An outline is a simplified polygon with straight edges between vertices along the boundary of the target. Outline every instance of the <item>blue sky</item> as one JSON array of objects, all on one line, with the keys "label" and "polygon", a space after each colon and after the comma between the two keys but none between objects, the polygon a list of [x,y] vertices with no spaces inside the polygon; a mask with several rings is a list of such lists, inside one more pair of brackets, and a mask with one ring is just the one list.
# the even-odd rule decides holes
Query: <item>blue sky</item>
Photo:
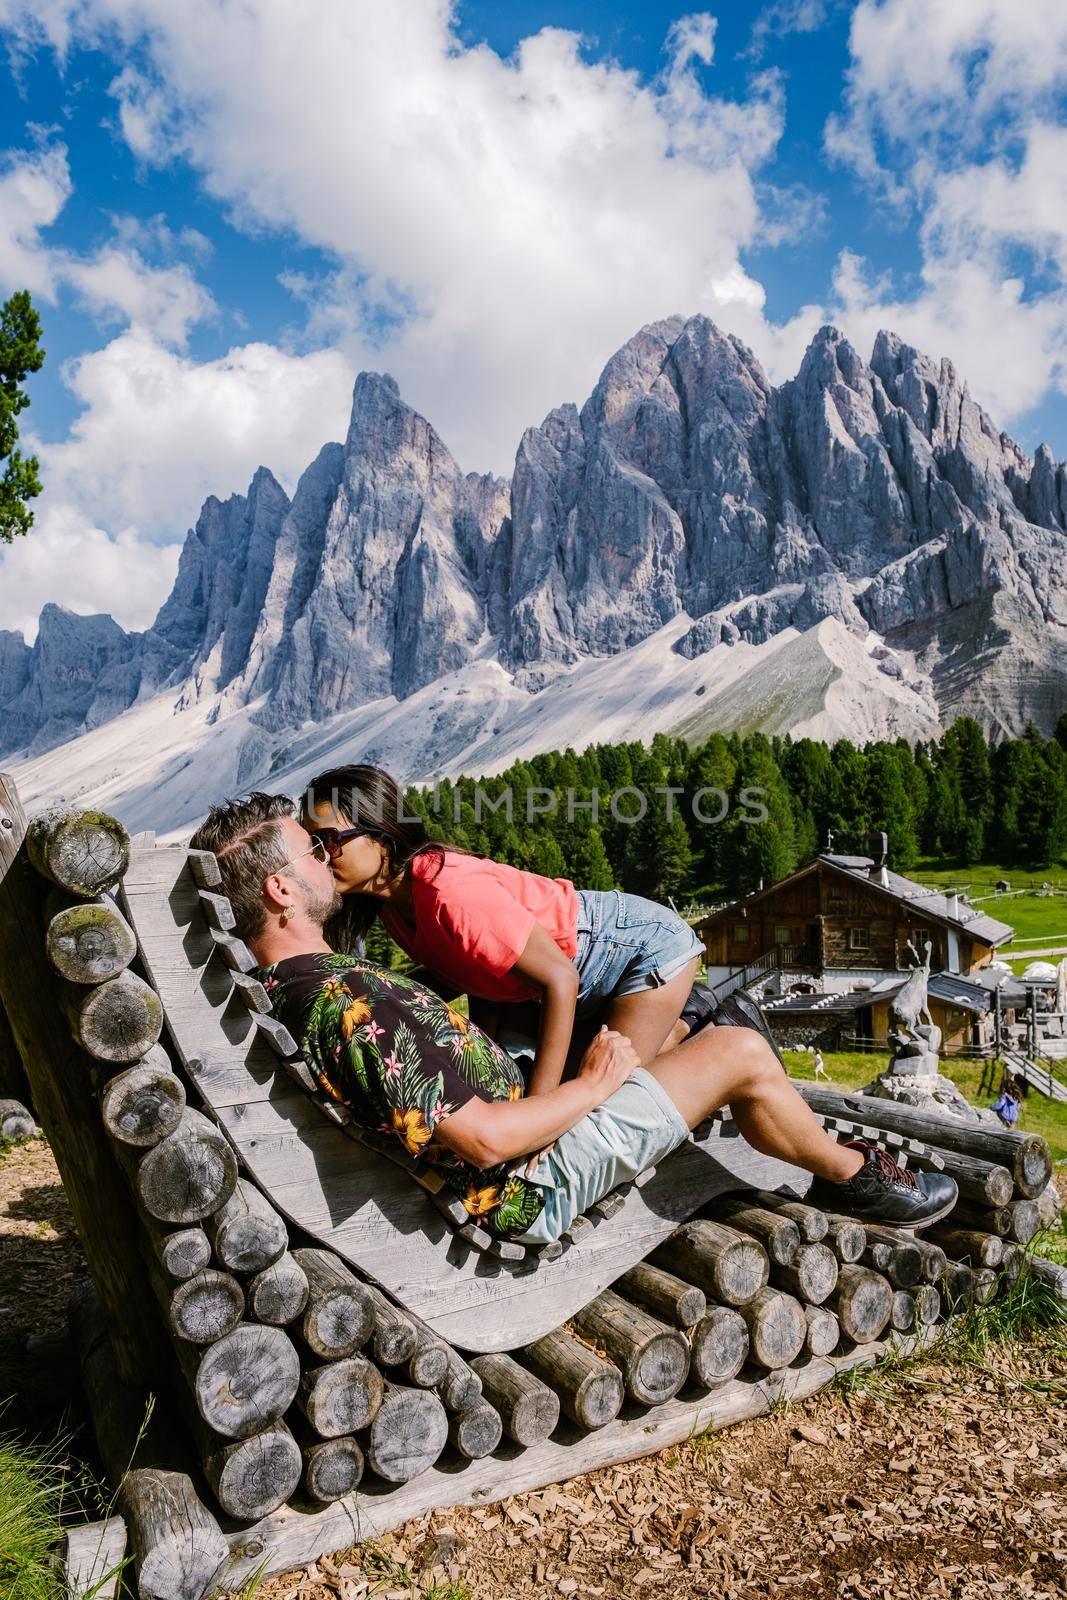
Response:
[{"label": "blue sky", "polygon": [[32,536],[0,556],[0,624],[32,633],[35,611],[49,598],[143,627],[167,592],[182,535],[206,494],[239,491],[262,460],[290,487],[324,440],[343,435],[353,374],[366,365],[392,371],[468,468],[507,472],[522,429],[563,399],[583,400],[605,359],[646,320],[702,310],[751,344],[775,382],[791,375],[819,323],[836,320],[866,356],[878,326],[889,326],[934,356],[949,355],[993,417],[1031,451],[1043,438],[1067,455],[1066,274],[1067,268],[1067,7],[1054,0],[776,0],[691,11],[680,5],[409,0],[268,0],[240,9],[215,0],[0,1],[0,293],[30,286],[43,316],[48,357],[25,422],[42,457],[47,487]]}]

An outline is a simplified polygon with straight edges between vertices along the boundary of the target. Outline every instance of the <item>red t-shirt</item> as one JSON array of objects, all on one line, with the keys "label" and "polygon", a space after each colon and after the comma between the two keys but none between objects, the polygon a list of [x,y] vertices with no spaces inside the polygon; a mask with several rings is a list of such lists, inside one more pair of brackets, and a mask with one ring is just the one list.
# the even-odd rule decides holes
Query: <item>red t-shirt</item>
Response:
[{"label": "red t-shirt", "polygon": [[456,986],[454,991],[496,1001],[516,1001],[537,997],[540,987],[512,970],[537,922],[546,930],[569,960],[578,952],[576,934],[578,899],[573,883],[565,879],[552,879],[488,859],[446,852],[439,871],[436,854],[416,856],[410,865],[415,927],[384,903],[380,917],[390,936],[413,958]]}]

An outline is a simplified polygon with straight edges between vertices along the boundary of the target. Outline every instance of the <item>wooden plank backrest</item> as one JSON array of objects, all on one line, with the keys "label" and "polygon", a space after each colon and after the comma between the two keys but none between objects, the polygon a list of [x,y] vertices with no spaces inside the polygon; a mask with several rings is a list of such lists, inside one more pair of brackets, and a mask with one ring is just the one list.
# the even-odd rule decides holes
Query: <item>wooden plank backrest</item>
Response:
[{"label": "wooden plank backrest", "polygon": [[588,1229],[557,1261],[503,1262],[471,1248],[438,1213],[429,1197],[402,1169],[327,1120],[308,1094],[293,1082],[232,984],[232,973],[219,951],[225,910],[195,883],[184,848],[135,845],[122,889],[123,908],[136,932],[147,974],[162,998],[172,1040],[189,1075],[255,1181],[293,1223],[340,1255],[455,1344],[472,1352],[517,1348],[559,1325],[651,1250],[701,1205],[726,1189],[790,1185],[803,1194],[809,1175],[757,1152],[718,1124],[701,1142],[691,1142],[674,1153],[644,1186],[631,1190],[615,1215]]}]

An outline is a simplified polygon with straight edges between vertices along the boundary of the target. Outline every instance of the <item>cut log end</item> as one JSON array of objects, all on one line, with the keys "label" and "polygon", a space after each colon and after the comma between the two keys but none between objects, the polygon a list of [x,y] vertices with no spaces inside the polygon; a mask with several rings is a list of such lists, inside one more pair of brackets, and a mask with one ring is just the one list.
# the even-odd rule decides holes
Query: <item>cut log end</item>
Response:
[{"label": "cut log end", "polygon": [[448,1432],[447,1414],[439,1399],[430,1390],[405,1388],[386,1385],[383,1401],[371,1425],[366,1444],[366,1462],[378,1476],[391,1483],[405,1483],[432,1466],[447,1442]]},{"label": "cut log end", "polygon": [[118,819],[101,812],[54,808],[31,819],[27,826],[26,841],[30,860],[41,874],[70,893],[84,899],[93,898],[114,887],[126,872],[129,862],[130,839],[126,829]]},{"label": "cut log end", "polygon": [[364,1472],[364,1454],[357,1440],[351,1437],[343,1437],[324,1441],[308,1446],[304,1453],[304,1485],[310,1497],[321,1504],[330,1504],[350,1494],[358,1487]]}]

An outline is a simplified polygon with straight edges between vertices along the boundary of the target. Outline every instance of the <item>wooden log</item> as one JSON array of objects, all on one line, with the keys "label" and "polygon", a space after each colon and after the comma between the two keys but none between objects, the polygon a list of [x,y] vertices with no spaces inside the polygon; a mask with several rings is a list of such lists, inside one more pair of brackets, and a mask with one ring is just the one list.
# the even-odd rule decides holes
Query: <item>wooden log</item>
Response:
[{"label": "wooden log", "polygon": [[351,1355],[368,1340],[375,1327],[376,1306],[367,1285],[360,1283],[333,1253],[323,1249],[301,1249],[293,1252],[294,1259],[306,1275],[309,1289],[307,1305],[301,1320],[301,1332],[306,1342],[317,1355],[326,1360],[340,1359]]},{"label": "wooden log", "polygon": [[942,1299],[947,1311],[958,1314],[967,1310],[972,1303],[973,1291],[973,1280],[970,1267],[962,1263],[948,1260],[945,1274],[939,1287]]},{"label": "wooden log", "polygon": [[1067,1268],[1038,1255],[1027,1253],[1024,1259],[1024,1269],[1029,1271],[1031,1275],[1050,1288],[1061,1301],[1067,1301]]},{"label": "wooden log", "polygon": [[57,910],[48,918],[45,929],[45,949],[48,960],[61,978],[76,985],[96,985],[112,979],[127,969],[136,954],[136,938],[127,921],[111,900],[102,898],[90,901],[80,901]]},{"label": "wooden log", "polygon": [[447,1442],[448,1432],[447,1414],[438,1397],[430,1390],[396,1386],[386,1383],[382,1402],[371,1424],[365,1445],[366,1462],[378,1476],[390,1483],[404,1483],[432,1466]]},{"label": "wooden log", "polygon": [[703,1290],[647,1262],[642,1262],[621,1276],[613,1286],[617,1292],[674,1325],[684,1329],[694,1327],[705,1314],[707,1307],[706,1295]]},{"label": "wooden log", "polygon": [[287,1250],[274,1262],[252,1278],[247,1287],[248,1309],[253,1319],[270,1325],[283,1326],[296,1321],[306,1309],[309,1296],[309,1288],[306,1272]]},{"label": "wooden log", "polygon": [[[1014,1190],[1014,1177],[1008,1166],[940,1148],[937,1153],[940,1158],[940,1169],[956,1182],[961,1200],[978,1205],[999,1207],[1011,1200]],[[916,1156],[910,1162],[911,1166],[920,1170],[935,1170],[928,1156]]]},{"label": "wooden log", "polygon": [[469,1410],[483,1394],[481,1380],[465,1360],[450,1345],[445,1344],[447,1366],[445,1376],[437,1386],[437,1393],[449,1411],[457,1413]]},{"label": "wooden log", "polygon": [[167,1231],[158,1227],[146,1230],[161,1267],[168,1276],[177,1281],[186,1281],[209,1265],[211,1258],[210,1241],[202,1228],[194,1226]]},{"label": "wooden log", "polygon": [[821,1305],[832,1291],[837,1281],[839,1268],[837,1258],[832,1250],[817,1241],[801,1242],[792,1262],[787,1265],[771,1265],[770,1283],[803,1301],[815,1305]]},{"label": "wooden log", "polygon": [[749,1331],[749,1360],[755,1364],[773,1370],[787,1367],[802,1351],[807,1335],[807,1325],[800,1303],[791,1295],[767,1286],[739,1310]]},{"label": "wooden log", "polygon": [[808,1242],[821,1242],[825,1240],[829,1225],[828,1216],[824,1211],[772,1191],[758,1190],[753,1193],[753,1202],[762,1208],[771,1210],[792,1220],[798,1228],[802,1240]]},{"label": "wooden log", "polygon": [[558,1394],[563,1411],[580,1427],[593,1430],[604,1426],[618,1415],[624,1400],[623,1374],[615,1364],[603,1358],[561,1327],[524,1348],[524,1358],[537,1374]]},{"label": "wooden log", "polygon": [[857,1263],[841,1266],[837,1286],[828,1298],[828,1306],[837,1316],[843,1336],[855,1343],[868,1343],[878,1338],[889,1322],[892,1309],[892,1290],[886,1278]]},{"label": "wooden log", "polygon": [[999,1271],[1001,1280],[1006,1287],[1014,1285],[1022,1271],[1029,1253],[1022,1247],[1007,1241],[1004,1245],[1004,1253]]},{"label": "wooden log", "polygon": [[1037,1207],[1040,1226],[1043,1229],[1057,1226],[1061,1217],[1063,1206],[1059,1193],[1054,1183],[1050,1182],[1048,1186],[1036,1197],[1035,1203]]},{"label": "wooden log", "polygon": [[365,1463],[363,1451],[355,1438],[348,1436],[324,1440],[318,1440],[303,1449],[304,1485],[309,1497],[321,1504],[330,1504],[353,1493],[362,1479]]},{"label": "wooden log", "polygon": [[129,863],[129,835],[120,821],[102,812],[71,810],[55,807],[32,817],[25,832],[29,858],[36,870],[57,886],[82,899],[92,899],[114,887],[125,873]]},{"label": "wooden log", "polygon": [[860,1261],[866,1246],[866,1232],[864,1226],[855,1219],[839,1215],[827,1214],[828,1228],[825,1243],[833,1250],[840,1264],[854,1264]]},{"label": "wooden log", "polygon": [[1000,1235],[972,1230],[954,1228],[947,1222],[935,1224],[931,1232],[934,1241],[952,1258],[964,1261],[969,1265],[995,1267],[999,1266],[1003,1258],[1004,1248]]},{"label": "wooden log", "polygon": [[207,1426],[227,1438],[246,1438],[282,1417],[296,1396],[301,1370],[295,1347],[281,1329],[245,1322],[207,1348],[197,1361],[182,1363],[192,1372],[194,1393],[199,1412]]},{"label": "wooden log", "polygon": [[735,1308],[719,1305],[710,1305],[699,1322],[690,1330],[690,1375],[702,1386],[709,1389],[719,1387],[737,1376],[747,1359],[749,1348],[749,1332],[744,1317]]},{"label": "wooden log", "polygon": [[229,1273],[207,1268],[177,1285],[171,1295],[169,1305],[169,1325],[176,1337],[198,1345],[210,1344],[232,1331],[240,1322],[245,1310],[245,1297],[240,1283]]},{"label": "wooden log", "polygon": [[95,988],[67,990],[65,1007],[76,1040],[94,1059],[117,1064],[140,1061],[160,1039],[164,1021],[163,1007],[158,995],[146,982],[131,971],[125,971]]},{"label": "wooden log", "polygon": [[921,1282],[936,1285],[943,1276],[946,1260],[945,1252],[940,1246],[920,1235],[914,1235],[910,1241],[919,1252],[921,1259]]},{"label": "wooden log", "polygon": [[490,1455],[499,1445],[503,1432],[503,1424],[499,1411],[483,1398],[478,1398],[468,1407],[450,1416],[448,1426],[448,1440],[467,1460],[478,1460]]},{"label": "wooden log", "polygon": [[378,1368],[363,1356],[355,1355],[306,1369],[301,1376],[297,1400],[300,1408],[315,1434],[323,1438],[339,1437],[363,1429],[371,1423],[381,1405],[384,1393],[384,1381]]},{"label": "wooden log", "polygon": [[203,1456],[204,1471],[222,1509],[230,1516],[243,1521],[254,1521],[287,1502],[301,1481],[304,1465],[300,1449],[285,1422],[278,1419],[252,1436],[219,1444],[217,1449]]},{"label": "wooden log", "polygon": [[150,1149],[138,1164],[135,1187],[142,1203],[151,1216],[162,1222],[185,1224],[202,1220],[216,1212],[234,1190],[237,1180],[236,1158],[231,1146],[219,1129],[201,1113],[187,1106],[175,1131]]},{"label": "wooden log", "polygon": [[896,1289],[893,1294],[890,1321],[890,1326],[896,1331],[910,1333],[915,1329],[917,1322],[917,1302],[916,1295],[908,1289]]},{"label": "wooden log", "polygon": [[1020,1199],[996,1209],[957,1204],[948,1220],[951,1225],[975,1231],[989,1232],[1025,1245],[1041,1230],[1040,1210],[1036,1200]]},{"label": "wooden log", "polygon": [[877,1236],[868,1228],[868,1240],[866,1249],[862,1258],[863,1264],[884,1275],[893,1288],[912,1288],[921,1281],[923,1274],[923,1263],[921,1253],[909,1239],[888,1239]]},{"label": "wooden log", "polygon": [[899,1132],[923,1140],[939,1153],[943,1150],[971,1156],[1007,1167],[1012,1172],[1016,1186],[1023,1197],[1032,1198],[1046,1186],[1051,1176],[1051,1159],[1045,1141],[1031,1134],[964,1122],[957,1118],[867,1096],[843,1094],[798,1081],[794,1085],[814,1111],[830,1116],[859,1118],[879,1128]]},{"label": "wooden log", "polygon": [[727,1224],[758,1239],[766,1251],[770,1261],[779,1265],[788,1265],[794,1258],[801,1242],[800,1229],[791,1218],[778,1212],[749,1204],[744,1197],[726,1196],[716,1201],[716,1213]]},{"label": "wooden log", "polygon": [[768,1282],[769,1266],[767,1254],[761,1244],[732,1228],[704,1219],[699,1219],[683,1226],[651,1254],[650,1260],[703,1289],[708,1299],[739,1306],[751,1298]]},{"label": "wooden log", "polygon": [[147,1291],[136,1242],[138,1225],[130,1194],[103,1126],[93,1086],[93,1064],[72,1039],[61,1008],[56,1004],[55,981],[44,958],[41,908],[44,884],[29,862],[24,843],[26,820],[13,779],[0,773],[0,997],[13,1042],[29,1083],[32,1105],[57,1164],[82,1249],[114,1333],[116,1356],[123,1379],[149,1381],[155,1379],[155,1353],[160,1347],[160,1321],[151,1296]]},{"label": "wooden log", "polygon": [[972,1291],[975,1304],[985,1304],[995,1296],[998,1285],[998,1275],[993,1269],[979,1267],[972,1270]]},{"label": "wooden log", "polygon": [[913,1292],[916,1301],[919,1326],[930,1327],[939,1320],[941,1304],[941,1296],[936,1285],[928,1283],[918,1285]]},{"label": "wooden log", "polygon": [[[31,1099],[30,1087],[15,1038],[0,994],[0,1097],[29,1107]],[[0,774],[0,803],[2,803],[2,790],[3,778]],[[5,865],[4,858],[0,854],[0,873]]]},{"label": "wooden log", "polygon": [[806,1305],[802,1307],[807,1327],[804,1347],[807,1353],[815,1358],[829,1355],[836,1349],[840,1339],[840,1327],[836,1315],[824,1306]]},{"label": "wooden log", "polygon": [[686,1381],[690,1362],[690,1346],[682,1333],[628,1303],[612,1291],[607,1289],[574,1315],[574,1324],[582,1332],[595,1340],[622,1371],[627,1393],[643,1405],[658,1405],[673,1397]]},{"label": "wooden log", "polygon": [[66,1600],[112,1600],[125,1565],[128,1534],[124,1518],[116,1515],[101,1521],[78,1525],[67,1530],[62,1561]]},{"label": "wooden log", "polygon": [[416,1348],[406,1364],[406,1371],[411,1383],[419,1387],[435,1388],[446,1378],[449,1363],[445,1343],[427,1328],[416,1324]]},{"label": "wooden log", "polygon": [[560,1396],[506,1353],[476,1356],[469,1363],[482,1381],[484,1399],[500,1413],[504,1432],[517,1444],[528,1447],[547,1439],[557,1426],[561,1408]]},{"label": "wooden log", "polygon": [[217,1258],[222,1265],[234,1271],[257,1274],[276,1262],[287,1249],[289,1241],[286,1223],[259,1188],[248,1179],[238,1179],[233,1191],[208,1222],[207,1228]]},{"label": "wooden log", "polygon": [[12,1141],[21,1141],[38,1136],[41,1131],[32,1114],[20,1101],[8,1098],[0,1099],[0,1138]]},{"label": "wooden log", "polygon": [[90,1284],[71,1297],[70,1326],[100,1459],[126,1522],[140,1594],[147,1600],[204,1600],[228,1557],[228,1545],[214,1516],[201,1500],[189,1475],[183,1442],[162,1404],[151,1405],[149,1394],[122,1381],[99,1302]]},{"label": "wooden log", "polygon": [[152,1147],[177,1129],[186,1106],[185,1086],[174,1072],[164,1052],[156,1045],[145,1059],[110,1078],[101,1090],[100,1103],[104,1125],[111,1136],[122,1143],[137,1148]]},{"label": "wooden log", "polygon": [[374,1324],[371,1340],[371,1347],[375,1360],[385,1365],[407,1364],[415,1354],[420,1338],[419,1331],[413,1319],[397,1307],[375,1286],[365,1285],[368,1300],[373,1308]]}]

